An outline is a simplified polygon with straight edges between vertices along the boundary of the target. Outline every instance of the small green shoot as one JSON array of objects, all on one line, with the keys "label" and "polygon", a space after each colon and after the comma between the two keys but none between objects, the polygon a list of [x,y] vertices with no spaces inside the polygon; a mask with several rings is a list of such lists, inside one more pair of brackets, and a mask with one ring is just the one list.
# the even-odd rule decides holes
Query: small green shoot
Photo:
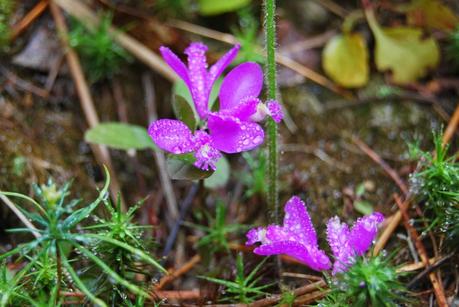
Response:
[{"label": "small green shoot", "polygon": [[375,307],[384,306],[398,306],[398,303],[407,301],[406,297],[406,290],[398,280],[398,275],[395,268],[390,263],[391,257],[376,256],[368,259],[363,257],[359,257],[354,265],[349,268],[348,271],[338,274],[329,283],[331,291],[324,299],[319,302],[318,306],[325,307],[342,307],[351,306],[360,307],[371,306]]},{"label": "small green shoot", "polygon": [[246,9],[242,9],[238,12],[239,18],[239,28],[233,28],[232,31],[235,36],[237,40],[241,45],[241,49],[240,50],[236,61],[239,63],[250,61],[257,62],[261,64],[265,63],[265,57],[257,51],[261,50],[260,44],[257,42],[257,38],[259,29],[259,24],[258,22],[249,8],[244,8]]},{"label": "small green shoot", "polygon": [[459,26],[458,26],[450,33],[449,38],[449,43],[446,49],[446,55],[447,59],[451,61],[451,62],[458,71],[459,67]]},{"label": "small green shoot", "polygon": [[13,9],[14,1],[10,0],[0,0],[0,48],[3,48],[7,46],[10,40],[10,25],[9,25],[11,14],[13,13]]},{"label": "small green shoot", "polygon": [[201,276],[201,278],[211,282],[216,283],[225,287],[225,292],[229,295],[221,301],[236,301],[240,303],[250,303],[263,296],[268,295],[264,290],[272,286],[273,284],[258,285],[261,277],[257,277],[257,275],[265,263],[268,258],[265,258],[245,277],[243,258],[241,253],[237,255],[236,264],[236,275],[234,281],[225,280],[216,278]]},{"label": "small green shoot", "polygon": [[434,137],[435,153],[423,151],[416,145],[411,145],[410,148],[411,155],[419,160],[417,171],[410,176],[410,180],[411,190],[420,200],[425,202],[427,210],[432,213],[431,218],[431,222],[429,228],[433,228],[445,233],[451,239],[458,237],[459,233],[459,166],[454,155],[448,156],[448,145],[442,146],[442,135],[434,132]]},{"label": "small green shoot", "polygon": [[239,224],[226,224],[226,207],[224,203],[218,200],[216,208],[216,214],[215,218],[208,217],[209,221],[208,223],[208,227],[200,225],[189,223],[184,224],[197,229],[198,229],[206,233],[203,237],[198,240],[197,246],[199,249],[207,251],[211,254],[224,250],[225,251],[229,251],[229,247],[228,236],[231,234],[243,231],[248,229],[248,226]]},{"label": "small green shoot", "polygon": [[246,152],[242,153],[243,158],[245,159],[247,163],[249,168],[249,172],[244,172],[242,179],[247,188],[245,193],[245,197],[249,198],[255,195],[266,195],[267,190],[266,181],[266,165],[267,161],[265,153],[263,151],[259,151],[256,157],[253,157],[250,153]]},{"label": "small green shoot", "polygon": [[102,79],[113,77],[116,73],[121,72],[122,64],[131,59],[128,53],[114,41],[111,35],[110,30],[112,22],[112,17],[109,13],[102,16],[98,27],[92,30],[88,30],[84,25],[77,21],[74,21],[69,34],[69,44],[81,54],[83,64],[91,82],[96,82]]}]

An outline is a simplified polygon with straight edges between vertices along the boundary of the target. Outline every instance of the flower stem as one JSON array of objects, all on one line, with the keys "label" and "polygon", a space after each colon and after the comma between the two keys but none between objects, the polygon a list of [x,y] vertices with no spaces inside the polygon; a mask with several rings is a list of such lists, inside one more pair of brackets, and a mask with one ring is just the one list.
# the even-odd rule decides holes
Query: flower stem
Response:
[{"label": "flower stem", "polygon": [[[264,0],[265,20],[265,34],[267,55],[266,68],[266,80],[268,91],[268,100],[276,100],[277,96],[276,63],[275,59],[276,45],[275,9],[276,7],[275,0]],[[277,139],[278,129],[277,125],[272,118],[269,118],[267,122],[268,163],[268,201],[269,209],[272,214],[272,218],[277,224],[279,221],[278,180],[277,182],[278,170]]]}]

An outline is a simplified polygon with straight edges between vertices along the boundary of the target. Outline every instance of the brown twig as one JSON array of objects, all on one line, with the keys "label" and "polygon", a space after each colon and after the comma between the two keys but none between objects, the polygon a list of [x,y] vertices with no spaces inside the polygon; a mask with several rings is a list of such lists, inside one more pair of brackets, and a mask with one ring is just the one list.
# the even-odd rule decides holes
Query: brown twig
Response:
[{"label": "brown twig", "polygon": [[[403,221],[405,227],[409,233],[416,247],[418,253],[424,265],[427,269],[430,267],[429,260],[426,250],[416,230],[410,223],[410,218],[407,209],[408,205],[407,201],[403,202],[401,198],[398,194],[394,194],[394,199],[402,215]],[[433,287],[435,295],[437,302],[440,307],[446,307],[448,306],[442,283],[439,280],[435,273],[431,272],[428,275]]]},{"label": "brown twig", "polygon": [[[388,165],[382,158],[365,143],[355,136],[353,136],[352,140],[359,148],[361,150],[380,166],[397,185],[406,197],[408,195],[409,191],[406,185],[395,170]],[[373,251],[373,255],[377,255],[384,247],[390,238],[393,232],[397,227],[401,220],[402,216],[400,211],[398,211],[390,217],[390,221],[389,223],[376,243]]]},{"label": "brown twig", "polygon": [[315,2],[316,2],[324,7],[336,15],[342,18],[345,18],[349,13],[348,11],[333,1],[331,0],[315,0]]},{"label": "brown twig", "polygon": [[[407,264],[401,267],[396,270],[397,273],[410,272],[415,271],[421,269],[425,267],[425,264],[422,262],[417,262],[413,263]],[[429,258],[429,263],[431,266],[435,265],[439,262],[444,260],[446,257],[450,258],[447,256],[442,258],[440,257]]]},{"label": "brown twig", "polygon": [[[155,149],[154,154],[157,167],[159,171],[159,177],[163,191],[165,195],[166,201],[168,207],[167,213],[169,216],[171,221],[177,220],[179,213],[177,201],[171,181],[170,177],[167,171],[166,160],[164,153],[162,151]],[[148,122],[150,123],[156,120],[158,116],[157,115],[155,100],[154,89],[151,78],[150,74],[146,73],[142,76],[142,81],[145,93],[145,102],[147,110]]]},{"label": "brown twig", "polygon": [[201,298],[201,291],[198,289],[194,289],[192,290],[185,290],[163,291],[152,291],[152,297],[157,299],[180,300],[195,300]]},{"label": "brown twig", "polygon": [[6,195],[0,194],[0,198],[10,209],[19,219],[31,232],[35,237],[36,238],[42,237],[41,236],[41,235],[38,231],[38,230],[29,220],[16,206]]},{"label": "brown twig", "polygon": [[0,66],[0,73],[4,75],[7,80],[13,84],[18,88],[24,91],[29,92],[39,97],[44,99],[48,99],[49,95],[49,93],[45,90],[39,87],[28,81],[22,79],[14,73],[9,70],[5,67],[1,65]]},{"label": "brown twig", "polygon": [[[86,81],[78,56],[68,43],[68,33],[63,14],[53,0],[50,3],[51,12],[56,25],[63,48],[66,50],[66,57],[70,72],[74,81],[79,99],[88,124],[90,128],[97,126],[99,123],[99,119],[90,92],[89,87]],[[113,167],[108,149],[104,146],[96,145],[91,145],[91,148],[96,158],[100,164],[106,165],[112,175],[112,180],[110,185],[110,189],[113,199],[117,199],[120,188],[119,182]],[[126,211],[125,203],[121,197],[122,210]]]},{"label": "brown twig", "polygon": [[356,136],[353,136],[352,139],[353,143],[355,144],[366,154],[375,162],[382,167],[382,168],[386,173],[397,185],[403,193],[403,194],[407,195],[409,191],[407,186],[395,170],[388,165],[381,157],[366,144]]},{"label": "brown twig", "polygon": [[49,0],[42,0],[36,4],[21,20],[12,26],[10,34],[10,38],[12,41],[14,40],[27,29],[28,26],[44,12],[47,7],[49,3]]},{"label": "brown twig", "polygon": [[173,281],[182,275],[187,273],[189,271],[197,264],[201,261],[201,256],[199,255],[195,255],[181,267],[177,269],[169,269],[168,272],[169,274],[164,276],[155,287],[155,290],[160,290]]},{"label": "brown twig", "polygon": [[[110,33],[115,41],[134,56],[167,79],[173,82],[178,79],[175,74],[164,62],[161,58],[145,46],[127,34],[113,27],[109,28]],[[71,15],[82,22],[82,24],[90,28],[96,27],[100,21],[99,17],[81,1],[67,0],[52,0],[54,2]]]},{"label": "brown twig", "polygon": [[446,129],[443,136],[442,143],[444,147],[451,139],[454,134],[454,133],[458,127],[459,121],[459,102],[458,104],[453,115],[450,120]]},{"label": "brown twig", "polygon": [[[293,293],[295,297],[299,297],[308,294],[312,292],[316,292],[318,290],[322,290],[327,287],[325,280],[321,280],[301,287],[294,290]],[[279,302],[282,297],[281,295],[274,295],[272,296],[267,298],[261,299],[248,305],[248,306],[253,307],[261,307],[274,305]]]}]

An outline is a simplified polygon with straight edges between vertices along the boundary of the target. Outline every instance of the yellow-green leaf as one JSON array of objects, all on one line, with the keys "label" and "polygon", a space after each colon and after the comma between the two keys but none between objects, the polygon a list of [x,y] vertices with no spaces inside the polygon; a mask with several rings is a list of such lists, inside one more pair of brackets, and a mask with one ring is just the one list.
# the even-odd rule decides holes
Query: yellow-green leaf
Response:
[{"label": "yellow-green leaf", "polygon": [[248,5],[252,0],[199,0],[199,12],[203,15],[216,15],[228,12],[236,11],[237,10]]},{"label": "yellow-green leaf", "polygon": [[344,33],[336,36],[329,40],[323,51],[322,60],[323,67],[327,75],[335,82],[342,86],[350,88],[364,86],[368,81],[369,74],[368,55],[368,50],[363,37],[358,33]]},{"label": "yellow-green leaf", "polygon": [[407,16],[407,22],[411,25],[443,30],[453,30],[459,23],[459,18],[446,6],[437,0],[414,0],[409,4],[402,7],[402,11],[406,12]]},{"label": "yellow-green leaf", "polygon": [[392,74],[392,82],[399,84],[405,84],[416,81],[419,78],[423,77],[427,74],[428,70],[437,66],[440,57],[439,48],[436,41],[432,38],[423,37],[423,33],[420,29],[409,27],[382,28],[377,22],[372,11],[368,11],[367,16],[368,22],[374,35],[376,43],[375,56],[375,60],[378,70],[383,71],[391,70]]}]

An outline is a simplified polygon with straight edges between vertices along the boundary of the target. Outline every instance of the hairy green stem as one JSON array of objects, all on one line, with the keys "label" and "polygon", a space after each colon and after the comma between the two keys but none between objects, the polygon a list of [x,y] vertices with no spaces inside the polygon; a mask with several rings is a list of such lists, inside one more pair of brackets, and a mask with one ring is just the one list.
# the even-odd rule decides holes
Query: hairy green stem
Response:
[{"label": "hairy green stem", "polygon": [[[275,51],[276,53],[276,45],[275,4],[275,0],[264,0],[265,20],[265,32],[267,56],[266,67],[266,80],[268,91],[268,99],[273,100],[277,98],[276,62]],[[272,118],[269,118],[267,124],[268,163],[268,201],[269,209],[272,213],[272,218],[277,224],[279,221],[279,211],[278,188],[278,153],[277,138],[278,130],[277,125]]]}]

